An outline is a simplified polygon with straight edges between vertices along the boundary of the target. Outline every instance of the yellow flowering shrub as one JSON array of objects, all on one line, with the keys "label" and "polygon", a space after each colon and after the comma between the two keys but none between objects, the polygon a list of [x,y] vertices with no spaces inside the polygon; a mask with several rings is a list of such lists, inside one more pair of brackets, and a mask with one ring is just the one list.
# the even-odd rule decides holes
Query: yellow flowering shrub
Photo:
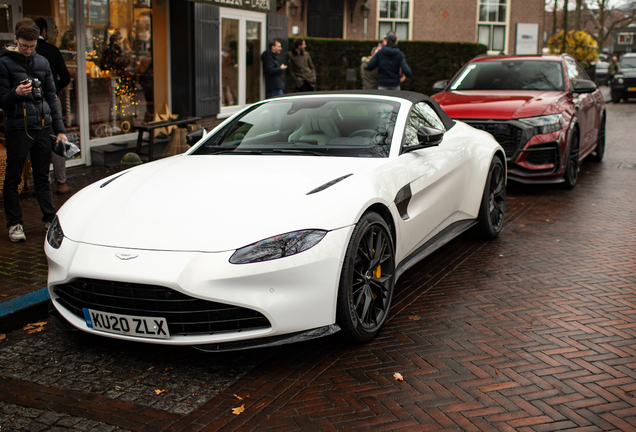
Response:
[{"label": "yellow flowering shrub", "polygon": [[[592,36],[585,31],[580,31],[570,30],[566,37],[566,47],[565,52],[573,56],[585,68],[589,68],[598,60],[597,43]],[[561,54],[563,46],[563,31],[550,37],[547,43],[550,54]]]}]

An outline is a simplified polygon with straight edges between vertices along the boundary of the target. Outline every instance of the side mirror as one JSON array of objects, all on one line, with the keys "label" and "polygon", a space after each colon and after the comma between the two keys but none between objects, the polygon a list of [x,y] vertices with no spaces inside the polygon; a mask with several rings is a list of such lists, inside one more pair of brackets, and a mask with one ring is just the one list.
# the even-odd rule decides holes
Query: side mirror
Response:
[{"label": "side mirror", "polygon": [[440,92],[444,90],[448,83],[448,80],[442,80],[434,83],[433,87],[433,91],[438,92]]},{"label": "side mirror", "polygon": [[206,129],[202,127],[202,128],[197,129],[187,134],[186,135],[186,142],[189,146],[193,146],[195,144],[203,137],[206,132]]},{"label": "side mirror", "polygon": [[580,79],[580,80],[573,81],[573,93],[590,93],[594,92],[597,88],[596,84],[593,81]]},{"label": "side mirror", "polygon": [[422,126],[418,130],[417,136],[418,144],[412,145],[404,146],[403,153],[425,148],[437,146],[443,141],[444,132],[438,129]]}]

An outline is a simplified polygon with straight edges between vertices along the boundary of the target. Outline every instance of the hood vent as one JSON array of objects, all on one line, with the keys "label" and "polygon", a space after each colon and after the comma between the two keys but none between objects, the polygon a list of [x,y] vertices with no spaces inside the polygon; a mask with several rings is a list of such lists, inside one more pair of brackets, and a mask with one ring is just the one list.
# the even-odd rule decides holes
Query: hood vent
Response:
[{"label": "hood vent", "polygon": [[320,186],[313,190],[307,193],[307,195],[308,195],[320,192],[332,186],[349,177],[353,175],[352,173],[351,173],[333,180]]},{"label": "hood vent", "polygon": [[100,185],[100,188],[104,188],[105,187],[112,182],[125,174],[130,171],[127,171],[119,175],[108,180]]}]

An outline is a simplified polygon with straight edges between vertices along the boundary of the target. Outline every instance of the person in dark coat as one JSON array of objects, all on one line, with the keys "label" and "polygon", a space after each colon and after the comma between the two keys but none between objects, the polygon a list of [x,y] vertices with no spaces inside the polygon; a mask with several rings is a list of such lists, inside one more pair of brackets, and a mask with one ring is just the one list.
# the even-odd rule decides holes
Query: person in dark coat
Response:
[{"label": "person in dark coat", "polygon": [[49,176],[49,168],[51,157],[51,140],[50,135],[55,134],[56,142],[67,139],[64,133],[64,125],[57,105],[55,83],[48,60],[35,52],[39,35],[39,28],[31,18],[22,18],[16,23],[15,34],[15,44],[5,44],[0,54],[0,106],[4,113],[5,140],[7,156],[7,163],[3,188],[5,213],[10,240],[14,242],[26,241],[22,223],[22,211],[19,200],[18,187],[22,179],[23,168],[28,155],[30,154],[33,173],[35,195],[43,215],[42,219],[47,230],[55,216],[56,210],[53,204]]},{"label": "person in dark coat", "polygon": [[263,65],[263,72],[265,77],[267,97],[274,97],[284,94],[286,77],[285,76],[285,71],[288,67],[284,64],[281,65],[277,57],[282,49],[280,42],[276,40],[269,41],[269,49],[262,53],[261,58]]},{"label": "person in dark coat", "polygon": [[[56,46],[47,42],[48,34],[48,24],[45,18],[39,18],[35,21],[40,30],[40,35],[37,43],[36,52],[48,60],[55,83],[58,108],[62,113],[61,104],[59,98],[59,92],[69,84],[71,80],[70,74],[60,51]],[[57,185],[57,194],[62,195],[71,193],[71,189],[66,183],[66,158],[57,154],[52,152],[53,175]]]},{"label": "person in dark coat", "polygon": [[412,73],[410,68],[406,62],[404,54],[397,48],[397,36],[393,33],[388,33],[386,37],[387,43],[372,58],[367,65],[367,70],[373,70],[378,67],[378,80],[379,84],[378,89],[383,90],[400,90],[401,76],[410,77]]},{"label": "person in dark coat", "polygon": [[316,72],[310,55],[306,50],[306,42],[301,38],[296,38],[294,42],[294,49],[288,52],[289,72],[298,92],[304,92],[313,91],[316,86]]}]

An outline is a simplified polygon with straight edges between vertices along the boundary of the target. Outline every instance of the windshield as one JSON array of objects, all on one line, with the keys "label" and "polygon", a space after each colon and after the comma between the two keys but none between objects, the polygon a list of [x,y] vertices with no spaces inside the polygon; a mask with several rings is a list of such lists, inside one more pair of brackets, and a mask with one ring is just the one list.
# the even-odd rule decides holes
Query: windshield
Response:
[{"label": "windshield", "polygon": [[502,60],[500,61],[489,61],[470,63],[460,72],[450,85],[450,90],[523,90],[564,91],[564,78],[561,61],[531,60]]},{"label": "windshield", "polygon": [[636,68],[636,57],[623,57],[620,63],[620,67],[625,68]]},{"label": "windshield", "polygon": [[245,112],[195,149],[192,154],[198,155],[221,154],[282,154],[361,157],[388,157],[393,130],[400,103],[368,99],[341,99],[308,97],[285,100],[276,100],[255,106]]}]

